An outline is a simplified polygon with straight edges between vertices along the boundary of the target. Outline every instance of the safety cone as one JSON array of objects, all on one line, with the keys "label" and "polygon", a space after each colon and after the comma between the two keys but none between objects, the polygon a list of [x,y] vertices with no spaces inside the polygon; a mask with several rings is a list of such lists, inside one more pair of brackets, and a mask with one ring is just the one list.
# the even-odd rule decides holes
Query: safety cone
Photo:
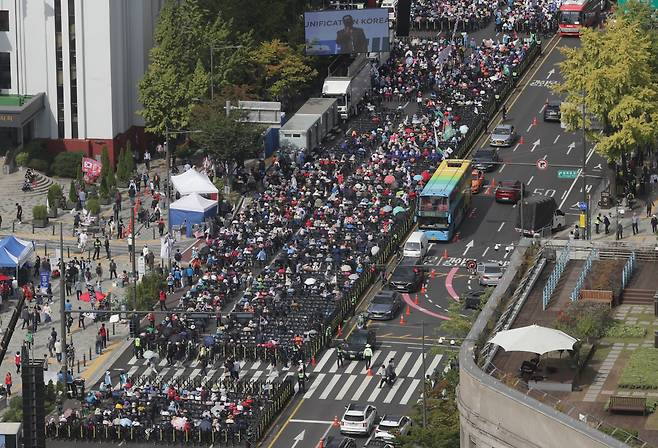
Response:
[{"label": "safety cone", "polygon": [[315,356],[312,356],[311,359],[311,364],[314,368],[316,365],[316,361]]},{"label": "safety cone", "polygon": [[525,140],[523,136],[521,136],[519,141],[519,145],[523,145],[525,142]]},{"label": "safety cone", "polygon": [[340,427],[340,423],[337,416],[335,416],[333,422],[332,421],[332,426],[336,428]]},{"label": "safety cone", "polygon": [[445,260],[449,259],[448,258],[448,253],[447,249],[444,249],[444,252],[442,258]]},{"label": "safety cone", "polygon": [[431,278],[434,279],[436,275],[436,270],[434,269],[432,269],[431,274]]},{"label": "safety cone", "polygon": [[415,299],[415,304],[418,305],[419,303],[419,299],[418,294],[416,294]]},{"label": "safety cone", "polygon": [[423,294],[427,293],[425,292],[427,291],[425,286],[423,286],[425,285],[421,286],[421,293]]},{"label": "safety cone", "polygon": [[340,323],[338,326],[338,337],[342,337],[342,327]]},{"label": "safety cone", "polygon": [[492,189],[496,187],[496,183],[495,179],[492,179],[491,183],[491,187]]},{"label": "safety cone", "polygon": [[373,373],[371,368],[368,368],[367,372],[367,376],[373,376]]},{"label": "safety cone", "polygon": [[404,318],[404,314],[401,314],[400,317],[400,325],[405,325],[405,323],[406,323]]},{"label": "safety cone", "polygon": [[538,124],[538,120],[537,117],[534,117],[532,123],[533,126],[536,126]]},{"label": "safety cone", "polygon": [[321,438],[317,447],[318,448],[324,448],[324,440],[322,439]]},{"label": "safety cone", "polygon": [[407,305],[406,310],[405,312],[406,316],[410,316],[410,314],[411,314],[409,305]]}]

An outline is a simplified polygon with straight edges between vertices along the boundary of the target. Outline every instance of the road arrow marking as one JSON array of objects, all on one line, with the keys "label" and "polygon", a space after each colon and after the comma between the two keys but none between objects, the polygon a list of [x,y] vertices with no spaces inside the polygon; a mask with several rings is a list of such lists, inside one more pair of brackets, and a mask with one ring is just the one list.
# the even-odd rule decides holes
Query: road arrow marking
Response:
[{"label": "road arrow marking", "polygon": [[463,256],[465,256],[467,253],[469,249],[474,247],[474,240],[471,240],[465,247],[465,249],[462,255]]},{"label": "road arrow marking", "polygon": [[546,79],[548,79],[555,73],[555,69],[553,67],[548,73]]},{"label": "road arrow marking", "polygon": [[540,144],[540,139],[536,140],[533,144],[532,149],[531,147],[531,152],[535,152],[534,151]]},{"label": "road arrow marking", "polygon": [[562,134],[558,134],[556,138],[554,140],[553,144],[556,144],[561,135]]},{"label": "road arrow marking", "polygon": [[571,151],[571,150],[575,149],[576,144],[575,142],[571,142],[573,143],[569,144],[568,149],[566,154],[569,155]]},{"label": "road arrow marking", "polygon": [[301,430],[303,431],[297,435],[293,440],[294,440],[294,442],[291,448],[293,448],[297,446],[299,442],[303,441],[304,439],[305,434],[305,430]]},{"label": "road arrow marking", "polygon": [[594,167],[592,168],[595,169],[602,170],[602,164],[600,163]]}]

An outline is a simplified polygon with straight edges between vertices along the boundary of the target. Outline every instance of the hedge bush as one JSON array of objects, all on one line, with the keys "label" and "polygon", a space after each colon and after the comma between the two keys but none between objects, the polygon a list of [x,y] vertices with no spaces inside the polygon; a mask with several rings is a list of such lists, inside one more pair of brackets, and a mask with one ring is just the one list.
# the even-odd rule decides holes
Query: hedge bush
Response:
[{"label": "hedge bush", "polygon": [[32,211],[33,219],[42,220],[47,218],[48,214],[48,213],[47,209],[45,205],[37,205],[33,207]]},{"label": "hedge bush", "polygon": [[605,333],[605,337],[614,338],[642,338],[646,335],[647,327],[640,325],[631,325],[625,324],[621,322],[616,322],[615,324],[607,329]]},{"label": "hedge bush", "polygon": [[51,168],[52,170],[52,174],[59,177],[75,178],[78,172],[81,168],[83,154],[79,152],[63,152],[58,154],[55,158]]},{"label": "hedge bush", "polygon": [[93,198],[92,199],[88,199],[86,202],[86,208],[89,212],[90,214],[94,215],[98,215],[100,212],[100,204],[98,200]]},{"label": "hedge bush", "polygon": [[[156,272],[143,274],[141,281],[137,285],[137,311],[152,311],[158,300],[158,294],[160,290],[166,288],[166,278],[162,275]],[[133,287],[132,285],[127,288],[125,297],[132,308]]]},{"label": "hedge bush", "polygon": [[633,351],[622,372],[618,385],[620,388],[639,389],[658,389],[658,375],[655,374],[658,370],[658,350],[648,347],[640,347]]},{"label": "hedge bush", "polygon": [[60,205],[59,203],[62,196],[63,191],[60,185],[55,183],[49,187],[47,195],[50,207],[59,207]]},{"label": "hedge bush", "polygon": [[50,166],[49,162],[45,160],[41,159],[32,159],[28,161],[27,166],[37,171],[39,171],[47,174],[49,172]]},{"label": "hedge bush", "polygon": [[16,164],[19,166],[27,166],[27,165],[29,158],[29,154],[25,152],[21,152],[16,155],[15,160]]}]

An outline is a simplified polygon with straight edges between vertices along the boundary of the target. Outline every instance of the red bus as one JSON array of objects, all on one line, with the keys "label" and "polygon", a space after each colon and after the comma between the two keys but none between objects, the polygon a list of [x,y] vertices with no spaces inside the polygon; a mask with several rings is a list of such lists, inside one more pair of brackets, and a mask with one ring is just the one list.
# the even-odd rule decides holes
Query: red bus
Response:
[{"label": "red bus", "polygon": [[605,0],[564,0],[559,10],[559,31],[561,36],[580,36],[581,27],[585,26],[589,27],[598,24],[603,5]]}]

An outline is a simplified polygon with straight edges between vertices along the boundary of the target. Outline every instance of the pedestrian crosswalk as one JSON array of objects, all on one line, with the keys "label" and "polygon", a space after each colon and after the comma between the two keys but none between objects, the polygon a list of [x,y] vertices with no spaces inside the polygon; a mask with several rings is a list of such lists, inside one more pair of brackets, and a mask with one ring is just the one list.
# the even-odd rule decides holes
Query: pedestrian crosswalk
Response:
[{"label": "pedestrian crosswalk", "polygon": [[[422,384],[423,372],[431,376],[437,369],[443,359],[442,355],[427,354],[424,360],[419,351],[376,350],[371,360],[371,375],[369,374],[364,361],[346,361],[339,367],[335,349],[330,349],[321,355],[315,366],[307,366],[308,379],[302,392],[304,399],[323,400],[339,400],[365,401],[375,403],[393,403],[403,405],[409,404],[414,396],[419,394],[419,388]],[[213,384],[225,374],[223,366],[209,366],[204,370],[198,361],[168,366],[166,362],[157,362],[155,373],[146,360],[133,357],[127,363],[127,375],[141,385],[147,380],[157,379],[159,383],[169,384],[197,382],[204,384]],[[272,368],[268,363],[260,361],[241,361],[240,379],[251,381],[265,381],[286,376],[296,378],[296,369]],[[394,360],[397,378],[393,385],[379,388],[381,376],[377,373],[382,364],[386,365],[390,360]]]}]

